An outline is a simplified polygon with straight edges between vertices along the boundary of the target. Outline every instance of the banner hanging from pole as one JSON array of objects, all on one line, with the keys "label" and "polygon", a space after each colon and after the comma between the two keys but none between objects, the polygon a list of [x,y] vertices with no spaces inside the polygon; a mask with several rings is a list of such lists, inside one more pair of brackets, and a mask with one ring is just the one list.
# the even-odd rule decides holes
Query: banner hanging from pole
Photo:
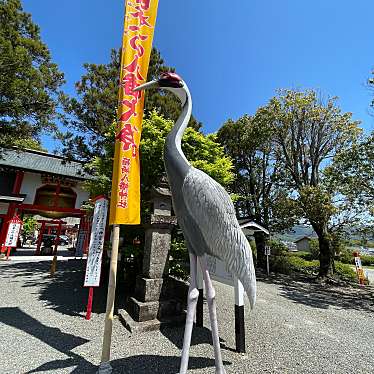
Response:
[{"label": "banner hanging from pole", "polygon": [[113,174],[109,224],[140,224],[140,171],[139,146],[141,135],[144,100],[144,92],[133,92],[133,89],[146,82],[158,4],[158,0],[126,0],[126,8],[121,59],[119,98],[117,116],[117,125],[115,141],[115,153],[113,167]]}]

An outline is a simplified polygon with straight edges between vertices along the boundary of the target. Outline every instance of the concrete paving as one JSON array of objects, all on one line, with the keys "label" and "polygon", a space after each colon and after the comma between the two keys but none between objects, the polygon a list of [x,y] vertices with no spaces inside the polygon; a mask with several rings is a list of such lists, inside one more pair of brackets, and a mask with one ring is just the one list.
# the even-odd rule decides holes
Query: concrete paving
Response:
[{"label": "concrete paving", "polygon": [[[246,304],[246,354],[237,354],[234,350],[235,345],[234,322],[234,294],[230,287],[216,283],[219,326],[223,357],[227,374],[256,373],[374,373],[374,317],[373,288],[360,289],[324,288],[285,277],[275,276],[268,279],[260,278],[258,282],[258,300],[254,311],[250,312]],[[105,286],[95,290],[92,320],[88,321],[84,319],[88,291],[82,288],[85,261],[58,261],[56,276],[52,278],[48,275],[49,262],[0,262],[0,344],[2,351],[0,366],[0,373],[94,373],[100,360],[106,293]],[[114,322],[111,357],[115,373],[126,373],[159,374],[178,373],[179,360],[184,327],[170,328],[148,333],[129,334],[117,318]],[[190,354],[189,373],[203,374],[214,373],[214,360],[208,319],[205,305],[204,327],[194,329]],[[124,297],[124,290],[119,289],[117,307],[121,307]]]},{"label": "concrete paving", "polygon": [[[12,253],[8,261],[13,262],[34,262],[47,261],[51,261],[53,257],[52,255],[34,255],[36,249],[36,245],[32,245],[22,248],[17,248],[17,250]],[[58,261],[65,261],[69,260],[74,259],[74,251],[69,250],[68,246],[64,246],[60,245],[57,251],[57,257]]]}]

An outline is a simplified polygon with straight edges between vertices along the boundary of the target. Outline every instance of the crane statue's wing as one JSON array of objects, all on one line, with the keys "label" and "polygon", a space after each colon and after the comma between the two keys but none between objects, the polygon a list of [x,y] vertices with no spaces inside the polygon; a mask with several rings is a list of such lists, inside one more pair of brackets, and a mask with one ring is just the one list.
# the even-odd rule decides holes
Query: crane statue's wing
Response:
[{"label": "crane statue's wing", "polygon": [[251,248],[237,221],[234,207],[230,197],[223,187],[205,173],[195,168],[191,167],[184,181],[182,189],[183,198],[188,212],[196,224],[197,224],[207,246],[208,254],[212,255],[222,260],[226,265],[231,274],[236,276],[242,283],[250,301],[251,307],[253,307],[256,297],[256,281]]}]

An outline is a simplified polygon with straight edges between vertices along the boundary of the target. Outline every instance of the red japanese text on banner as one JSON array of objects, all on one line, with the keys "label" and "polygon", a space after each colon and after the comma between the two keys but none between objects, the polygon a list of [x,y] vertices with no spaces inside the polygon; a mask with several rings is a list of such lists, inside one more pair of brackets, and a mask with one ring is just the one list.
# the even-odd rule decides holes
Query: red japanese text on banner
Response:
[{"label": "red japanese text on banner", "polygon": [[144,92],[133,92],[134,88],[145,82],[147,75],[157,11],[158,0],[127,0],[122,48],[120,82],[115,149],[109,224],[140,224],[140,172],[139,145],[141,136],[144,98]]}]

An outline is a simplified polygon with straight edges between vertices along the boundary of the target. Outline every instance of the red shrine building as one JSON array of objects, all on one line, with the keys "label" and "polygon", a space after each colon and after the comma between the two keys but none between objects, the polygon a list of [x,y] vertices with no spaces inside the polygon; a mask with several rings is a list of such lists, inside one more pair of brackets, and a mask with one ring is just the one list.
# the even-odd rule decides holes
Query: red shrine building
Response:
[{"label": "red shrine building", "polygon": [[8,227],[8,222],[15,216],[22,218],[25,214],[42,216],[47,219],[45,226],[49,226],[54,222],[66,222],[62,219],[69,217],[75,217],[81,220],[85,218],[85,211],[81,209],[83,203],[89,199],[89,193],[83,189],[84,182],[91,177],[85,173],[82,163],[74,161],[68,161],[62,157],[39,151],[29,150],[20,150],[15,149],[0,149],[0,246],[4,243]]}]

